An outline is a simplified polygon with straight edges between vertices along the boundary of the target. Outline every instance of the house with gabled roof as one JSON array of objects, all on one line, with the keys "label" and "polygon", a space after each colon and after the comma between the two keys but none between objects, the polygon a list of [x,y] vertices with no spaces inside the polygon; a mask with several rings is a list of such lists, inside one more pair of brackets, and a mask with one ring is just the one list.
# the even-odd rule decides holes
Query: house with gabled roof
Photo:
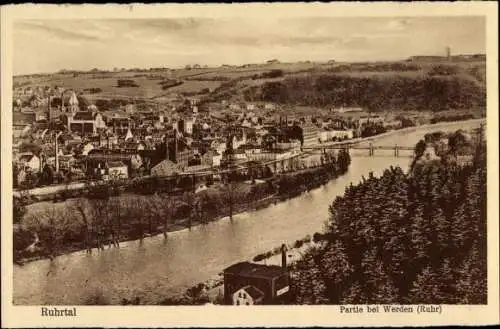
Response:
[{"label": "house with gabled roof", "polygon": [[23,169],[24,170],[34,172],[40,172],[41,170],[41,161],[40,157],[39,157],[34,154],[23,154],[25,155],[21,155],[18,159],[19,167]]},{"label": "house with gabled roof", "polygon": [[151,175],[154,176],[167,176],[172,175],[176,173],[180,173],[183,171],[181,167],[172,161],[167,159],[165,159],[153,167],[151,169]]},{"label": "house with gabled roof", "polygon": [[[243,302],[258,304],[278,304],[285,303],[289,297],[290,285],[290,276],[285,263],[281,266],[269,265],[265,265],[247,262],[239,262],[227,268],[223,271],[224,279],[224,300],[225,304],[232,305]],[[286,254],[281,258],[285,261]]]},{"label": "house with gabled roof", "polygon": [[233,293],[233,305],[241,306],[250,305],[255,305],[262,304],[264,297],[264,293],[259,289],[252,285],[248,285],[241,288]]}]

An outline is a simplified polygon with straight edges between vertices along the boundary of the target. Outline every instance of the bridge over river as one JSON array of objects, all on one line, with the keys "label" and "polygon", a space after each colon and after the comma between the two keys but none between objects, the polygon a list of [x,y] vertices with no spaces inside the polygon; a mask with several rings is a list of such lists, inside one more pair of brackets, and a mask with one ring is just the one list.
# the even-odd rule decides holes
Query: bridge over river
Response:
[{"label": "bridge over river", "polygon": [[342,149],[350,151],[351,150],[367,150],[369,156],[375,156],[375,150],[388,150],[393,151],[394,156],[397,157],[400,155],[399,151],[412,151],[412,156],[415,149],[414,147],[404,146],[400,146],[396,144],[392,146],[386,145],[374,145],[370,142],[368,146],[363,146],[356,143],[331,144],[321,144],[310,146],[302,147],[302,151],[313,150],[321,150],[322,152],[326,152],[326,150],[340,150]]}]

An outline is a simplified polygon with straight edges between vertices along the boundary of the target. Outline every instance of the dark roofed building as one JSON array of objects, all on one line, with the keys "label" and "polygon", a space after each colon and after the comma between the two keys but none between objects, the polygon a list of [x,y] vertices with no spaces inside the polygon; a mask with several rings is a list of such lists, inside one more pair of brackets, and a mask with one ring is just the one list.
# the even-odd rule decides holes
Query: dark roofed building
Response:
[{"label": "dark roofed building", "polygon": [[91,121],[93,121],[93,113],[91,112],[83,111],[79,111],[78,113],[77,111],[73,117],[74,120]]},{"label": "dark roofed building", "polygon": [[243,276],[248,276],[264,278],[272,278],[280,275],[286,272],[282,267],[274,265],[265,265],[247,262],[241,262],[233,265],[225,269],[223,273],[228,273],[235,274]]},{"label": "dark roofed building", "polygon": [[68,130],[73,132],[77,132],[82,134],[92,134],[96,132],[95,122],[94,117],[95,119],[95,114],[89,111],[79,111],[73,114],[75,115],[69,114],[67,115],[68,125]]},{"label": "dark roofed building", "polygon": [[242,262],[232,265],[224,270],[224,298],[225,304],[234,304],[238,297],[237,293],[243,288],[248,288],[248,286],[252,286],[263,293],[261,304],[281,304],[286,302],[289,295],[290,283],[289,273],[286,267],[264,265],[247,262]]}]

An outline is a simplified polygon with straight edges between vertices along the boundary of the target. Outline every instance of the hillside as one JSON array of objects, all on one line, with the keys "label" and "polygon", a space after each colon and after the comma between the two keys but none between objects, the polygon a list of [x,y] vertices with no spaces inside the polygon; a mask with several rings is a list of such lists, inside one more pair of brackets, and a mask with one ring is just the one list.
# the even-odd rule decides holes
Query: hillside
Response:
[{"label": "hillside", "polygon": [[[447,110],[484,108],[486,100],[486,86],[485,79],[486,65],[484,60],[446,62],[438,61],[413,61],[358,63],[314,63],[310,62],[251,64],[240,66],[224,66],[213,68],[128,70],[118,71],[63,72],[52,74],[14,77],[14,88],[18,93],[27,88],[62,86],[67,89],[77,89],[85,97],[94,103],[100,99],[120,99],[130,102],[149,100],[159,104],[165,104],[180,96],[201,98],[202,103],[219,102],[223,100],[232,101],[271,102],[296,106],[313,106],[322,107],[345,106],[361,106],[373,111],[384,110],[430,110],[434,111]],[[118,86],[118,80],[131,80],[135,86]]]}]

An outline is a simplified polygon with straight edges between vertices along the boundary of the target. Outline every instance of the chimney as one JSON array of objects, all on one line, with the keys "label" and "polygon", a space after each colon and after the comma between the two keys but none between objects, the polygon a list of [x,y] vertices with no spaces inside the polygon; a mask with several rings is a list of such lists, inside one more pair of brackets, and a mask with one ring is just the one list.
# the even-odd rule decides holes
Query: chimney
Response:
[{"label": "chimney", "polygon": [[177,155],[178,149],[178,145],[177,130],[174,130],[174,159],[176,163],[178,162]]},{"label": "chimney", "polygon": [[286,245],[284,244],[282,244],[281,248],[282,264],[282,268],[285,268],[286,270],[287,264],[287,259],[286,261],[287,256],[286,249]]},{"label": "chimney", "polygon": [[55,171],[58,172],[59,172],[59,157],[58,152],[59,154],[58,145],[58,138],[60,134],[61,133],[56,133],[55,138]]},{"label": "chimney", "polygon": [[52,119],[51,110],[50,98],[50,95],[48,95],[48,115],[49,123]]},{"label": "chimney", "polygon": [[165,159],[168,160],[169,160],[169,144],[168,137],[165,137],[165,142],[166,150]]}]

